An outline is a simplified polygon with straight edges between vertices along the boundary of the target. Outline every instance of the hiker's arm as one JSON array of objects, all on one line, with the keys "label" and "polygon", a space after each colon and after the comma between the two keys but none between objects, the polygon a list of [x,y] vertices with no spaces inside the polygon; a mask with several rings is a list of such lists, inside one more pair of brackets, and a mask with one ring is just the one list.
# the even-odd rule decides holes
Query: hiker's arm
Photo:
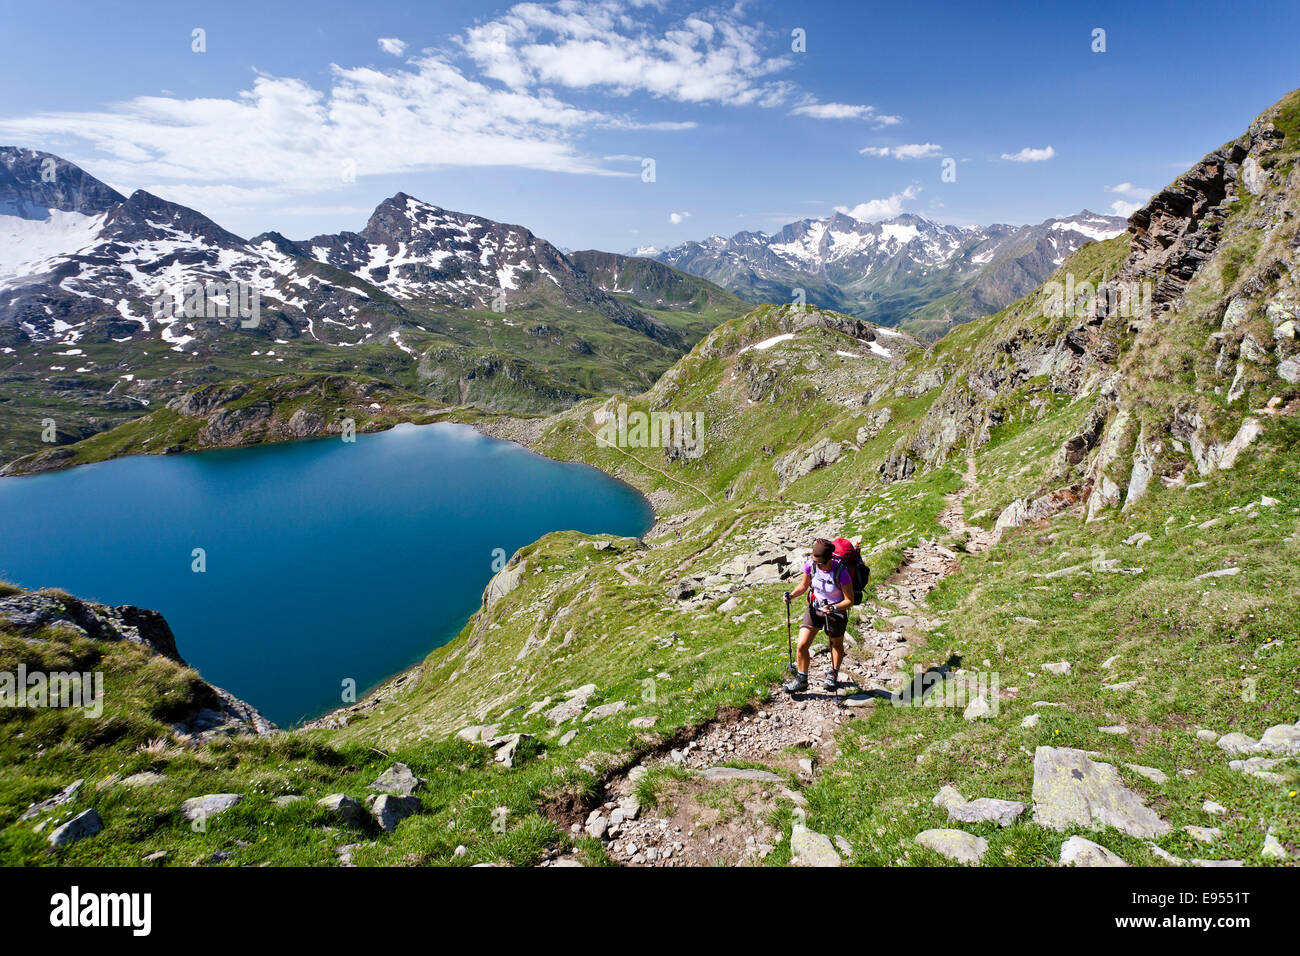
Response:
[{"label": "hiker's arm", "polygon": [[841,590],[844,595],[844,599],[835,605],[837,610],[846,611],[853,605],[854,591],[852,581],[841,586]]},{"label": "hiker's arm", "polygon": [[792,599],[802,596],[809,589],[811,582],[811,576],[804,572],[800,585],[793,590],[790,594]]}]

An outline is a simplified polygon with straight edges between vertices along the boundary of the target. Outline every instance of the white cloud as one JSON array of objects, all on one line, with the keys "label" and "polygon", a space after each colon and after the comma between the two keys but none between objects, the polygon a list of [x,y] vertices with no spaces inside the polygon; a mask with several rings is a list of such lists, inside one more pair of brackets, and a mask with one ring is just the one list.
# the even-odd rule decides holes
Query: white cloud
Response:
[{"label": "white cloud", "polygon": [[424,56],[392,70],[333,67],[327,90],[295,78],[258,75],[250,88],[229,99],[142,96],[93,112],[48,112],[0,120],[0,140],[40,143],[71,158],[79,155],[97,176],[123,182],[173,183],[159,192],[194,191],[200,187],[244,190],[252,202],[339,186],[344,160],[354,161],[357,176],[398,173],[448,166],[512,166],[574,173],[625,175],[580,152],[576,137],[593,127],[637,128],[631,120],[568,105],[547,92],[507,91],[472,79],[440,56]]},{"label": "white cloud", "polygon": [[922,188],[914,184],[901,191],[884,198],[871,200],[852,207],[836,206],[835,210],[860,220],[869,221],[894,217],[902,213],[905,202],[915,198]]},{"label": "white cloud", "polygon": [[669,214],[669,222],[675,225],[682,223],[685,219],[690,217],[692,213],[685,211],[681,212],[673,212]]},{"label": "white cloud", "polygon": [[1131,215],[1145,204],[1153,194],[1152,190],[1134,185],[1130,182],[1124,182],[1114,186],[1106,186],[1105,190],[1126,197],[1128,201],[1122,200],[1117,200],[1111,203],[1112,212],[1118,216],[1127,217]]},{"label": "white cloud", "polygon": [[1022,163],[1047,161],[1055,155],[1055,149],[1050,145],[1044,148],[1025,147],[1015,154],[1002,153],[1000,157],[1004,160]]},{"label": "white cloud", "polygon": [[858,152],[864,155],[883,157],[892,157],[898,159],[909,159],[926,158],[942,153],[942,146],[930,143],[923,144],[904,144],[892,147],[865,147]]},{"label": "white cloud", "polygon": [[406,51],[408,44],[403,40],[396,38],[379,38],[378,45],[383,52],[396,56],[402,56]]},{"label": "white cloud", "polygon": [[619,0],[564,0],[559,4],[519,3],[498,17],[466,30],[456,41],[483,73],[517,91],[550,85],[579,89],[601,88],[617,96],[640,92],[681,102],[772,105],[785,100],[792,88],[790,84],[768,82],[766,78],[793,65],[791,56],[771,56],[761,48],[765,27],[741,22],[739,7],[693,14],[672,23],[665,31],[633,18]]}]

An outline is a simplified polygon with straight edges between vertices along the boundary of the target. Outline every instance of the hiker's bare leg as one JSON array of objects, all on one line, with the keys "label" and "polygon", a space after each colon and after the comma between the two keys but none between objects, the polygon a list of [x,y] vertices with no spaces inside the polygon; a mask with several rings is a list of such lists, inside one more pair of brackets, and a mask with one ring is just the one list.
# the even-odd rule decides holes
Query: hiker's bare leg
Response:
[{"label": "hiker's bare leg", "polygon": [[843,661],[844,653],[844,640],[842,634],[841,636],[829,639],[832,669],[838,672]]},{"label": "hiker's bare leg", "polygon": [[807,675],[810,665],[810,647],[815,630],[802,626],[799,633],[796,657],[798,671]]}]

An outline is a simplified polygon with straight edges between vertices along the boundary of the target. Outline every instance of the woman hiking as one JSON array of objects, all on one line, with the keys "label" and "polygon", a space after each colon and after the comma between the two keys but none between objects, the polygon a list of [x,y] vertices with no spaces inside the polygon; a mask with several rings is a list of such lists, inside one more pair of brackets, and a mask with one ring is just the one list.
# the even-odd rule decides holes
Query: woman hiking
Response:
[{"label": "woman hiking", "polygon": [[823,683],[825,689],[832,692],[838,689],[838,671],[843,659],[843,640],[848,620],[848,610],[854,602],[852,573],[846,563],[836,556],[833,543],[821,537],[813,542],[811,561],[804,564],[802,583],[792,592],[785,592],[786,604],[811,590],[808,606],[801,623],[797,649],[797,674],[782,686],[791,694],[807,691],[810,660],[810,647],[813,635],[825,628],[830,648],[831,668]]}]

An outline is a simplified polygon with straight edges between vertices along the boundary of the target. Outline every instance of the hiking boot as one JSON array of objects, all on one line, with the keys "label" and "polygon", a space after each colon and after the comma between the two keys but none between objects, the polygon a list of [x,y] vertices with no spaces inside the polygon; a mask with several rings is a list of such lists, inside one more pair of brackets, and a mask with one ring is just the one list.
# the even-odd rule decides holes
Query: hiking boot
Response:
[{"label": "hiking boot", "polygon": [[793,678],[785,682],[783,686],[784,690],[791,694],[805,692],[808,688],[808,680],[807,675],[797,673]]},{"label": "hiking boot", "polygon": [[839,684],[836,672],[830,672],[823,680],[822,685],[824,689],[830,692],[837,691]]}]

